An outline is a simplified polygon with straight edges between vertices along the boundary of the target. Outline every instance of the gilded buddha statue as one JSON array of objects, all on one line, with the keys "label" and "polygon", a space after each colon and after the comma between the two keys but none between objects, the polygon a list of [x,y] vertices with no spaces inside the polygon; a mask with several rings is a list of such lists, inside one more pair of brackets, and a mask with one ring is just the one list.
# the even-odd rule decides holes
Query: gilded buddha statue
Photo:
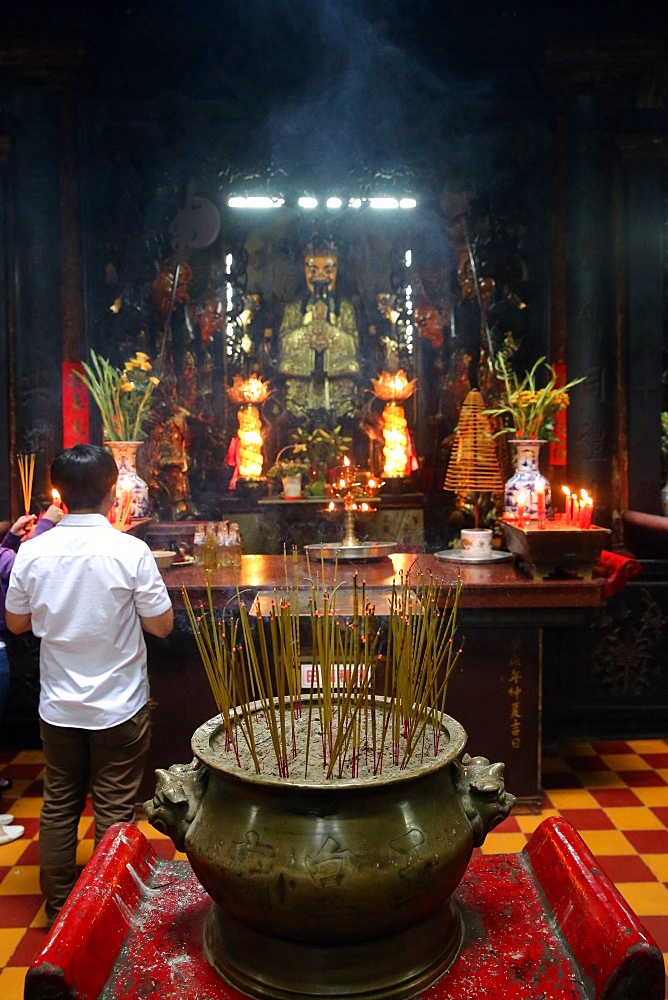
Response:
[{"label": "gilded buddha statue", "polygon": [[283,379],[285,409],[298,416],[306,416],[308,412],[322,408],[328,410],[337,418],[344,418],[352,409],[360,372],[359,353],[359,338],[353,303],[336,295],[338,253],[332,243],[307,246],[304,256],[306,292],[302,299],[286,304],[278,336],[277,372]]}]

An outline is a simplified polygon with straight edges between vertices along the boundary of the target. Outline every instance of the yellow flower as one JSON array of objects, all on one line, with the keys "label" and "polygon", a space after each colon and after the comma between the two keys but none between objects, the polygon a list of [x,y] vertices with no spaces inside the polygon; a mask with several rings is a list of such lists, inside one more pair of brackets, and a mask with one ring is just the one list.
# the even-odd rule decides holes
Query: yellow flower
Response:
[{"label": "yellow flower", "polygon": [[145,435],[143,426],[150,409],[152,393],[160,381],[156,376],[147,374],[153,370],[147,355],[137,351],[134,357],[124,362],[122,370],[117,369],[107,360],[91,352],[91,365],[82,362],[83,373],[76,374],[86,386],[99,409],[103,426],[104,435],[107,440],[141,440]]},{"label": "yellow flower", "polygon": [[[555,427],[555,416],[569,405],[569,389],[583,381],[584,377],[575,379],[563,386],[557,386],[558,378],[556,369],[545,362],[545,357],[540,358],[520,382],[515,371],[508,371],[503,357],[499,356],[497,366],[505,387],[505,401],[501,399],[498,406],[484,411],[489,416],[497,418],[503,423],[501,429],[496,431],[494,436],[513,433],[518,438],[556,440]],[[539,367],[543,364],[549,373],[547,384],[543,388],[536,386],[536,375]]]}]

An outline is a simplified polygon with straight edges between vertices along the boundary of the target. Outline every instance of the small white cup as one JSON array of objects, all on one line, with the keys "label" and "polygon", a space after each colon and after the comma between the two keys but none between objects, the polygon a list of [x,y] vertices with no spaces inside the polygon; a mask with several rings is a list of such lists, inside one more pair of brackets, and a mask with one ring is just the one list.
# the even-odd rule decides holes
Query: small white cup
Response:
[{"label": "small white cup", "polygon": [[492,529],[481,528],[461,529],[461,554],[463,558],[479,559],[492,557]]}]

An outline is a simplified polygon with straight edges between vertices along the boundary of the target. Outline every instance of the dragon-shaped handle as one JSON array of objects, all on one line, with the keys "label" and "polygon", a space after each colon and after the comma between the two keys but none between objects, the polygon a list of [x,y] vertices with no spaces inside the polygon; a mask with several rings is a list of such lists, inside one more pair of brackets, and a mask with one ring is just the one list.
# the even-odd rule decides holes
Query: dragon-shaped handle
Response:
[{"label": "dragon-shaped handle", "polygon": [[195,758],[190,764],[175,764],[166,769],[155,770],[156,786],[154,797],[144,803],[148,820],[157,830],[170,836],[176,848],[184,852],[186,834],[198,810],[208,783],[210,769]]},{"label": "dragon-shaped handle", "polygon": [[485,757],[465,754],[461,761],[454,761],[455,775],[455,786],[474,835],[474,846],[478,847],[483,844],[487,834],[499,823],[507,817],[515,801],[515,797],[505,790],[504,769],[505,765],[501,762],[493,764]]}]

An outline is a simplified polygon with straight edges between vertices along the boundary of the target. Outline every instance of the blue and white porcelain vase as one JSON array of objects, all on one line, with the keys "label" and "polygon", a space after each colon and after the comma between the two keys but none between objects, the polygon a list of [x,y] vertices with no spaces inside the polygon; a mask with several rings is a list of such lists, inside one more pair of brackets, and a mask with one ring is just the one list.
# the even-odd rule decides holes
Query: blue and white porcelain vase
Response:
[{"label": "blue and white porcelain vase", "polygon": [[149,489],[147,484],[138,474],[136,470],[136,453],[142,442],[134,440],[132,441],[106,441],[107,445],[111,451],[118,466],[119,474],[117,489],[117,498],[121,496],[121,491],[130,490],[132,495],[131,516],[132,521],[149,517]]},{"label": "blue and white porcelain vase", "polygon": [[506,516],[517,516],[518,497],[520,493],[524,493],[525,516],[534,520],[538,515],[537,501],[538,492],[543,491],[545,500],[545,514],[548,518],[552,516],[551,492],[550,483],[541,473],[539,467],[540,448],[546,442],[542,440],[514,439],[509,442],[515,449],[515,473],[506,481],[504,496],[504,512]]}]

